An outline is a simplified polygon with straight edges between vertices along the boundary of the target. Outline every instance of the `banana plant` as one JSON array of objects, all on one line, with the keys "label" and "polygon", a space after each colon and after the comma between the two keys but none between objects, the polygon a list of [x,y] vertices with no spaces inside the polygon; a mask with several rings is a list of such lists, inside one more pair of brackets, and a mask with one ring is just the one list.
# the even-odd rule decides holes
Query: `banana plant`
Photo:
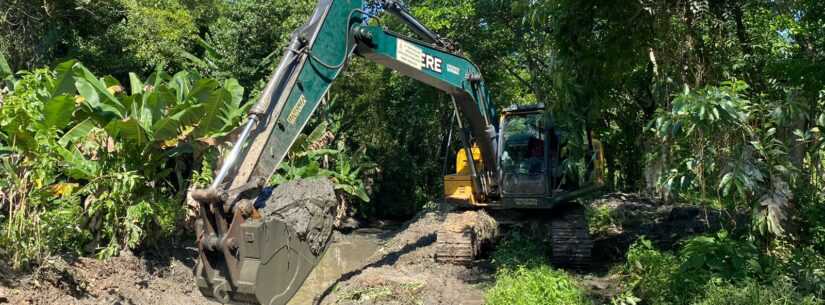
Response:
[{"label": "banana plant", "polygon": [[[203,78],[196,73],[180,72],[172,76],[159,70],[143,81],[136,74],[129,74],[129,91],[117,80],[111,76],[97,77],[79,62],[71,60],[60,64],[52,71],[43,69],[21,74],[24,79],[16,82],[20,90],[6,99],[17,99],[2,110],[3,114],[0,124],[4,143],[12,143],[22,151],[32,151],[37,142],[35,137],[48,131],[60,135],[53,151],[65,160],[66,172],[71,178],[87,180],[99,175],[99,160],[94,160],[78,146],[90,145],[88,139],[102,133],[97,139],[101,147],[106,146],[106,153],[116,153],[129,160],[143,163],[141,167],[150,170],[170,156],[185,154],[198,155],[218,138],[227,134],[242,121],[248,105],[242,105],[244,89],[234,78],[222,82]],[[0,59],[0,77],[10,77],[4,60]]]},{"label": "banana plant", "polygon": [[[239,124],[248,106],[241,104],[245,90],[235,79],[229,79],[222,83],[215,80],[202,78],[197,74],[184,71],[173,75],[157,71],[144,81],[133,73],[129,74],[129,92],[113,77],[98,78],[80,63],[69,61],[57,67],[57,83],[53,95],[77,93],[74,101],[79,107],[73,118],[79,122],[66,132],[59,142],[67,151],[61,151],[67,158],[74,154],[73,160],[82,158],[72,151],[69,144],[85,139],[92,131],[101,129],[120,144],[120,149],[128,150],[131,155],[144,156],[148,163],[158,163],[161,159],[184,152],[199,155],[205,148],[210,139],[226,135]],[[64,106],[69,113],[74,106],[73,102]]]}]

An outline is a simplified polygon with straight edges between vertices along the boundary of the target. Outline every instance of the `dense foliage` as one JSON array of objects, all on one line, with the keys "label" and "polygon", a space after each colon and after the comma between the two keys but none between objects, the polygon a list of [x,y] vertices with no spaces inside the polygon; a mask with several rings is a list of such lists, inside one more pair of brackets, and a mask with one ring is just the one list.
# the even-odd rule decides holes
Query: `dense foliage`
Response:
[{"label": "dense foliage", "polygon": [[824,304],[822,300],[825,276],[821,264],[822,256],[813,255],[809,252],[799,252],[794,260],[814,264],[803,267],[762,254],[754,244],[748,241],[734,239],[724,231],[714,236],[700,236],[687,240],[677,253],[662,252],[654,248],[648,240],[642,238],[633,245],[627,255],[627,260],[620,272],[626,279],[628,293],[615,299],[614,302],[625,303],[630,299],[644,300],[646,304]]},{"label": "dense foliage", "polygon": [[42,69],[17,74],[0,109],[0,129],[3,135],[0,177],[0,200],[5,216],[0,242],[16,267],[54,251],[67,251],[109,257],[124,247],[136,247],[144,241],[164,238],[178,232],[183,209],[180,202],[188,186],[193,164],[198,164],[211,143],[234,128],[244,116],[245,108],[241,104],[244,88],[232,79],[221,83],[186,71],[171,75],[158,71],[144,80],[130,73],[128,89],[111,77],[98,78],[80,63],[69,61],[57,66],[56,70]]}]

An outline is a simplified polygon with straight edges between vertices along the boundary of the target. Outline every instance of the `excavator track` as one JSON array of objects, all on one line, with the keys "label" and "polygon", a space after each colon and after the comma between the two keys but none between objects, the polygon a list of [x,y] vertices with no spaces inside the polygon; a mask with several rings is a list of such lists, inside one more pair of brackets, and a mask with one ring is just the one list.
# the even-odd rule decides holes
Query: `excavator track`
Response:
[{"label": "excavator track", "polygon": [[576,203],[571,205],[548,211],[532,211],[528,212],[509,210],[492,211],[476,210],[460,210],[447,212],[442,225],[437,234],[435,261],[442,263],[467,265],[477,260],[485,248],[493,244],[499,229],[499,225],[526,227],[537,237],[550,237],[541,239],[549,243],[551,250],[550,261],[554,266],[576,269],[584,269],[590,265],[593,243],[589,235],[589,229],[584,208]]},{"label": "excavator track", "polygon": [[551,261],[552,265],[580,269],[588,267],[591,261],[593,242],[589,235],[589,228],[584,207],[576,204],[563,208],[550,221]]},{"label": "excavator track", "polygon": [[497,233],[497,225],[495,220],[486,212],[482,210],[469,210],[465,211],[454,211],[447,214],[442,225],[437,233],[436,250],[435,261],[441,263],[464,265],[470,264],[478,258],[485,246],[491,244]]}]

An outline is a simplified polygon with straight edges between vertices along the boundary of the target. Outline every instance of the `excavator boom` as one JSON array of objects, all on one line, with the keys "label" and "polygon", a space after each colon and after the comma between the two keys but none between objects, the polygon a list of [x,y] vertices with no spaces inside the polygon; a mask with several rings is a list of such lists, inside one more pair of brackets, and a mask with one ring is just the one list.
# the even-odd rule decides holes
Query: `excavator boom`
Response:
[{"label": "excavator boom", "polygon": [[[331,230],[318,228],[310,233],[295,227],[287,220],[267,214],[280,211],[261,203],[261,192],[328,91],[332,83],[346,66],[350,57],[355,54],[393,69],[449,94],[459,114],[481,155],[483,167],[475,168],[471,161],[473,184],[479,198],[497,194],[496,122],[494,110],[479,70],[472,62],[456,53],[454,45],[434,34],[416,20],[397,1],[381,1],[387,11],[399,17],[421,40],[404,37],[379,26],[367,25],[371,14],[360,0],[320,0],[310,20],[294,32],[277,68],[265,88],[259,100],[250,110],[249,118],[209,189],[193,191],[191,195],[200,205],[200,218],[197,225],[199,256],[195,272],[196,282],[203,294],[224,303],[285,304],[296,292],[324,252]],[[322,214],[308,216],[316,227],[330,223],[320,200],[303,202]],[[322,245],[318,247],[317,236],[325,234]],[[469,141],[465,141],[465,151],[470,152]]]}]

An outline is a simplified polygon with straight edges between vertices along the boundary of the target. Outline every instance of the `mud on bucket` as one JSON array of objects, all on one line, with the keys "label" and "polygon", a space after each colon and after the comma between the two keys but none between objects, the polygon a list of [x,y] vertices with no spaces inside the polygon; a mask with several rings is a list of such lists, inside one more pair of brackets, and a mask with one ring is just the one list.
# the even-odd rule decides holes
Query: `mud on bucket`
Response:
[{"label": "mud on bucket", "polygon": [[262,190],[255,200],[255,205],[260,218],[241,219],[236,214],[231,221],[240,223],[237,229],[230,229],[227,235],[240,238],[236,253],[201,250],[195,271],[197,285],[204,295],[223,303],[248,304],[286,304],[295,294],[311,271],[318,263],[331,238],[337,203],[332,183],[324,178],[291,181],[273,189],[269,188]]}]

